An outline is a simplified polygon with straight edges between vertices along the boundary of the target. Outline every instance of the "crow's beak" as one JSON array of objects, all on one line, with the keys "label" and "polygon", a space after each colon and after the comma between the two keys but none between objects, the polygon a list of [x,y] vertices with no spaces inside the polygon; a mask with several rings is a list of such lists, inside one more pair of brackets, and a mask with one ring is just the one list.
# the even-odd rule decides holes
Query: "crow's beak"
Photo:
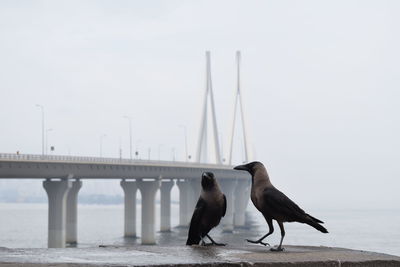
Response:
[{"label": "crow's beak", "polygon": [[247,171],[248,170],[246,165],[239,165],[233,168],[236,170],[242,170]]},{"label": "crow's beak", "polygon": [[205,178],[210,178],[210,173],[206,172],[203,172],[202,177]]}]

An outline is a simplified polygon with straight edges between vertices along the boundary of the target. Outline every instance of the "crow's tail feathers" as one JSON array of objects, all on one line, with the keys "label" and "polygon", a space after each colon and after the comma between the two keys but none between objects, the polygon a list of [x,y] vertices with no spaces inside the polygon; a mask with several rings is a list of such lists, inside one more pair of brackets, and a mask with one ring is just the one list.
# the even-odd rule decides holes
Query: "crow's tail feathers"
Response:
[{"label": "crow's tail feathers", "polygon": [[309,221],[308,221],[305,223],[313,227],[323,233],[328,233],[328,230],[317,222],[318,221],[311,220]]},{"label": "crow's tail feathers", "polygon": [[189,232],[188,238],[186,244],[187,245],[198,245],[200,241],[201,240],[199,235],[195,234],[197,235],[190,234]]},{"label": "crow's tail feathers", "polygon": [[324,222],[308,214],[305,214],[309,217],[315,222],[323,224]]},{"label": "crow's tail feathers", "polygon": [[188,237],[186,244],[187,245],[195,245],[199,244],[200,240],[201,240],[200,235],[197,229],[196,224],[195,226],[192,219],[192,222],[189,228]]}]

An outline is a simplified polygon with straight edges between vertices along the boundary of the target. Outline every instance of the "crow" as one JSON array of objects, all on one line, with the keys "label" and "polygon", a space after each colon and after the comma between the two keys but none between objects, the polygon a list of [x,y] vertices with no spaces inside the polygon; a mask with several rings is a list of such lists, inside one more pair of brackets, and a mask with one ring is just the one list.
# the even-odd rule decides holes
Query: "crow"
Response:
[{"label": "crow", "polygon": [[328,233],[327,229],[322,226],[322,221],[308,214],[284,194],[273,186],[270,180],[266,169],[262,163],[256,161],[250,163],[234,167],[235,170],[241,170],[249,172],[252,176],[251,199],[256,208],[262,213],[269,227],[269,232],[259,239],[255,241],[251,240],[246,240],[251,243],[260,244],[265,246],[270,244],[262,242],[266,237],[272,234],[274,230],[273,225],[273,220],[277,221],[281,231],[281,238],[279,246],[276,248],[271,248],[271,251],[283,251],[282,243],[285,233],[283,222],[298,222],[307,224],[324,233]]},{"label": "crow", "polygon": [[[193,245],[197,244],[201,241],[201,245],[213,245],[224,246],[225,244],[215,242],[208,234],[210,230],[219,224],[222,217],[225,216],[226,210],[226,197],[221,191],[213,173],[209,172],[203,172],[201,182],[202,188],[201,193],[192,216],[189,229],[187,242],[186,245]],[[204,240],[205,235],[212,243],[206,244]]]}]

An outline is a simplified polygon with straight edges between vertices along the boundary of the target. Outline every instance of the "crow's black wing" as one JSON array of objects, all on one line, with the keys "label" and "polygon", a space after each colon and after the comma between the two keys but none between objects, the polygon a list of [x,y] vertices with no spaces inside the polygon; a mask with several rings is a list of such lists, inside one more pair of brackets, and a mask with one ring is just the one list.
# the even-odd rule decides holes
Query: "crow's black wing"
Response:
[{"label": "crow's black wing", "polygon": [[226,197],[223,193],[223,204],[222,217],[224,217],[226,213],[227,205]]},{"label": "crow's black wing", "polygon": [[276,218],[281,220],[290,221],[298,221],[303,222],[306,218],[307,214],[295,203],[291,200],[283,193],[275,188],[266,188],[263,193],[263,198],[265,202],[267,208],[270,212],[271,216],[275,219]]},{"label": "crow's black wing", "polygon": [[207,205],[207,203],[200,197],[197,203],[191,219],[187,242],[186,245],[190,245],[197,244],[200,242],[200,234],[201,220]]}]

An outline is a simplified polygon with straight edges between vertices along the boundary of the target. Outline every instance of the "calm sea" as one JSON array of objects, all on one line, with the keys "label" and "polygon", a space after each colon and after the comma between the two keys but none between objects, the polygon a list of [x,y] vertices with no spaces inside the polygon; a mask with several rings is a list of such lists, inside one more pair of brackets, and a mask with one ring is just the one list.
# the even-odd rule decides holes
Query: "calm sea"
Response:
[{"label": "calm sea", "polygon": [[[310,214],[326,222],[325,224],[330,234],[323,234],[306,225],[295,223],[287,223],[284,244],[342,247],[363,250],[380,252],[400,256],[400,210],[307,210]],[[47,246],[47,204],[20,204],[0,203],[0,247],[19,248],[43,248]],[[111,245],[134,246],[140,244],[140,239],[129,239],[123,238],[123,205],[78,205],[78,247],[91,247],[101,245]],[[258,238],[267,232],[266,222],[250,203],[247,212],[247,224],[248,228],[238,229],[233,233],[222,233],[220,228],[212,230],[211,235],[218,241],[237,244],[244,243],[244,238]],[[178,225],[179,217],[179,205],[172,204],[172,233],[157,233],[157,239],[159,244],[184,244],[186,240],[187,229],[174,227]],[[266,241],[274,245],[279,244],[280,232],[278,227],[275,223],[275,233]],[[137,222],[138,235],[140,235],[141,210],[139,205],[137,211]],[[159,206],[157,206],[156,214],[159,214]]]}]

